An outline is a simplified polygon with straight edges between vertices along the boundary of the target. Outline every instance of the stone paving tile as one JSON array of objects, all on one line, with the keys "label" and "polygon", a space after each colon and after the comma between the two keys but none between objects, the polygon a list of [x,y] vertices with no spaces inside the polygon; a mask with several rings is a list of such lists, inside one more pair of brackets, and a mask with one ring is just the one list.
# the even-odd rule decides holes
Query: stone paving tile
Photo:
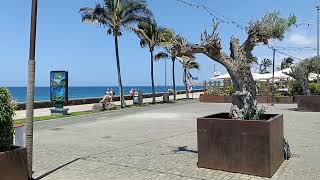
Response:
[{"label": "stone paving tile", "polygon": [[[93,119],[86,122],[62,125],[56,129],[43,129],[35,131],[35,178],[53,170],[42,179],[66,179],[70,180],[95,179],[99,180],[112,179],[159,179],[163,180],[182,179],[211,179],[251,179],[270,179],[247,175],[206,169],[197,168],[197,155],[196,118],[201,116],[218,112],[228,111],[229,104],[213,104],[187,103],[167,107],[155,108],[133,114],[125,114],[114,117],[105,115],[95,116],[98,120]],[[292,148],[293,158],[283,163],[272,179],[320,179],[320,145],[319,141],[320,135],[320,124],[319,113],[300,113],[289,110],[295,105],[276,105],[276,107],[268,107],[268,111],[276,112],[284,114],[285,134]],[[178,151],[180,147],[185,147],[188,151]]]}]

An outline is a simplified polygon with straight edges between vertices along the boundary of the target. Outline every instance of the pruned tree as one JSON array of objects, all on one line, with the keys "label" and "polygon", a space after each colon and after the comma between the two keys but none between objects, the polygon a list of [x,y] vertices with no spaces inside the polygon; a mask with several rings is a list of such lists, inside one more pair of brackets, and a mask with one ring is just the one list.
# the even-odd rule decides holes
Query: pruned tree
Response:
[{"label": "pruned tree", "polygon": [[222,51],[221,42],[219,35],[217,31],[219,23],[214,23],[213,30],[210,34],[206,31],[201,35],[201,44],[181,44],[178,50],[178,56],[189,56],[197,53],[201,53],[223,65],[229,73],[232,79],[235,92],[232,97],[232,106],[230,112],[230,116],[234,119],[243,119],[248,114],[253,114],[257,107],[256,94],[256,86],[250,68],[250,66],[254,59],[252,52],[257,45],[262,44],[268,45],[269,40],[275,39],[282,40],[286,31],[296,22],[296,16],[291,16],[288,18],[284,18],[280,16],[279,12],[267,13],[261,20],[255,22],[251,22],[247,30],[248,35],[246,40],[241,45],[239,39],[234,36],[231,37],[230,46],[230,55]]},{"label": "pruned tree", "polygon": [[272,61],[270,59],[264,58],[260,64],[259,67],[259,73],[262,74],[270,73],[270,71],[268,70],[272,65]]}]

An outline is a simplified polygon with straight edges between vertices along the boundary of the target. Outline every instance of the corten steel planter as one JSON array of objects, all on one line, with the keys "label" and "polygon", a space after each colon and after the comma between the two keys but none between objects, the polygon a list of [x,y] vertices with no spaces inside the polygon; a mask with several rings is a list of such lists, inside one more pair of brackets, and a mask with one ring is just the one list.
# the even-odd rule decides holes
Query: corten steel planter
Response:
[{"label": "corten steel planter", "polygon": [[269,96],[256,96],[257,102],[260,103],[269,103]]},{"label": "corten steel planter", "polygon": [[232,97],[230,96],[219,96],[203,95],[204,94],[200,95],[199,100],[200,102],[209,103],[231,103],[232,101]]},{"label": "corten steel planter", "polygon": [[[293,96],[282,96],[280,97],[274,97],[274,103],[279,104],[293,104],[294,102]],[[272,97],[273,96],[269,97],[269,103],[272,103]]]},{"label": "corten steel planter", "polygon": [[298,111],[303,112],[320,112],[320,96],[308,95],[310,96],[296,96],[296,98],[298,105]]},{"label": "corten steel planter", "polygon": [[27,165],[27,155],[26,148],[21,147],[13,146],[11,150],[9,151],[4,152],[0,152],[0,179],[3,180],[27,180],[28,178]]},{"label": "corten steel planter", "polygon": [[198,167],[247,174],[265,177],[272,177],[284,160],[283,141],[283,115],[265,115],[265,120],[256,121],[252,120],[237,120],[229,119],[229,113],[221,113],[197,119],[198,151]]}]

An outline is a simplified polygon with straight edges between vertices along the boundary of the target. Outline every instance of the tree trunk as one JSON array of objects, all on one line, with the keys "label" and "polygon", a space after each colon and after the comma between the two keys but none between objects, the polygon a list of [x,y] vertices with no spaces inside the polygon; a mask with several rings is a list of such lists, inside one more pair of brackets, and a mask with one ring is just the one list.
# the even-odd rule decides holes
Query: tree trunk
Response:
[{"label": "tree trunk", "polygon": [[154,49],[150,48],[150,52],[151,58],[150,57],[151,63],[151,74],[152,90],[152,102],[154,105],[155,101],[155,94],[154,79],[154,61],[153,50]]},{"label": "tree trunk", "polygon": [[184,81],[186,93],[186,99],[189,99],[188,84],[187,83],[187,71],[188,70],[184,69]]},{"label": "tree trunk", "polygon": [[229,70],[229,72],[232,78],[233,84],[235,91],[233,95],[232,96],[232,105],[231,109],[230,114],[233,119],[244,119],[247,115],[255,113],[257,109],[256,92],[256,84],[253,78],[250,69],[249,71],[244,68],[240,66],[236,66],[237,69],[233,71]]},{"label": "tree trunk", "polygon": [[303,91],[304,95],[311,95],[311,92],[309,84],[309,77],[305,77],[307,78],[304,78],[303,83],[305,85],[301,86],[303,87]]},{"label": "tree trunk", "polygon": [[31,26],[30,33],[30,49],[29,53],[28,70],[28,78],[27,93],[26,114],[26,137],[27,159],[27,167],[29,179],[32,179],[33,171],[32,172],[33,166],[32,168],[33,162],[33,129],[34,107],[34,99],[35,77],[35,66],[36,60],[35,62],[36,50],[36,36],[37,28],[36,30],[37,24],[37,9],[38,1],[36,0],[32,0]]},{"label": "tree trunk", "polygon": [[119,92],[120,96],[121,108],[124,108],[125,106],[125,101],[123,93],[123,89],[121,77],[120,59],[119,56],[118,39],[118,38],[117,34],[116,36],[115,34],[115,44],[116,58],[117,68],[118,82]]},{"label": "tree trunk", "polygon": [[172,76],[173,80],[173,86],[174,100],[176,100],[176,91],[175,76],[175,58],[172,58],[172,74],[173,78]]},{"label": "tree trunk", "polygon": [[32,171],[33,157],[33,127],[34,107],[34,97],[35,77],[35,60],[29,60],[28,65],[28,80],[27,95],[26,114],[26,138],[27,158],[27,162],[28,168],[29,178],[31,178],[33,173]]}]

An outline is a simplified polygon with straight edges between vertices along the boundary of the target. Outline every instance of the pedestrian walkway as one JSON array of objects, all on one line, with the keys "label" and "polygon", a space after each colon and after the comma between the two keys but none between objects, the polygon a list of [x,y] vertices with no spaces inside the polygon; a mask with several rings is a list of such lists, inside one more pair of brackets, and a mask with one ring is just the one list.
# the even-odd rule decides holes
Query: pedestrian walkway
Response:
[{"label": "pedestrian walkway", "polygon": [[[92,110],[93,104],[86,104],[84,105],[67,106],[64,108],[69,108],[69,113],[85,111],[89,111]],[[47,116],[51,114],[50,108],[42,108],[40,109],[35,109],[34,112],[34,116],[37,117],[43,116]],[[22,119],[26,118],[26,110],[19,110],[21,111],[16,111],[16,115],[15,115],[14,119]],[[150,103],[152,102],[152,98],[146,98],[145,100],[144,98],[144,103]],[[184,94],[179,94],[181,95],[177,95],[177,99],[181,99],[186,97],[186,95]],[[199,98],[199,95],[202,93],[195,93],[193,94],[194,98]],[[157,102],[161,102],[163,101],[162,97],[157,97],[156,100]],[[133,101],[131,100],[127,100],[126,103],[128,105],[132,105],[133,103]],[[120,102],[118,101],[119,102],[115,102],[116,105],[120,105]],[[173,99],[173,95],[169,98]],[[191,93],[190,96],[191,97],[192,97]]]},{"label": "pedestrian walkway", "polygon": [[[139,108],[130,108],[120,111],[101,113],[69,118],[35,123],[34,146],[34,177],[46,180],[92,180],[104,180],[108,179],[125,180],[136,180],[150,179],[154,180],[191,179],[199,180],[226,179],[238,180],[245,179],[255,180],[264,178],[234,173],[213,170],[197,168],[197,130],[196,118],[215,113],[229,111],[230,104],[212,104],[200,103],[195,100],[166,104],[160,104]],[[289,161],[285,161],[272,179],[305,180],[315,180],[320,179],[320,146],[319,142],[320,136],[320,124],[319,113],[303,113],[295,111],[296,105],[276,105],[272,107],[267,107],[267,112],[284,114],[284,124],[285,136],[289,141],[293,156]]]}]

